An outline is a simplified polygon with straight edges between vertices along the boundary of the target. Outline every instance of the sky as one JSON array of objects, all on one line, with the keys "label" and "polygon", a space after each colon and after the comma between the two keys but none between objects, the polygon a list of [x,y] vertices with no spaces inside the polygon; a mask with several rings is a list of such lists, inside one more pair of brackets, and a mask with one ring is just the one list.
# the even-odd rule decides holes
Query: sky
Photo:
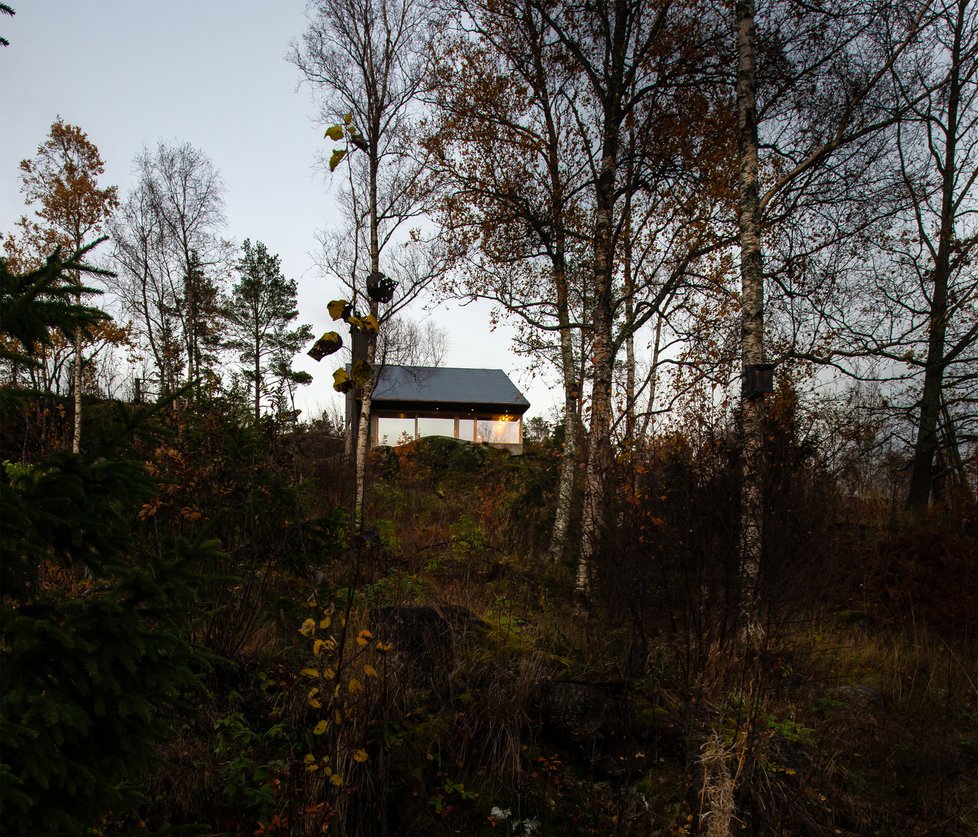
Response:
[{"label": "sky", "polygon": [[[321,276],[315,265],[316,233],[339,222],[339,210],[328,174],[318,162],[326,144],[310,88],[301,84],[298,70],[285,59],[291,40],[301,37],[307,19],[303,0],[18,0],[5,0],[16,12],[14,17],[0,16],[0,32],[11,44],[0,52],[0,235],[9,232],[26,209],[20,189],[19,161],[33,156],[57,117],[84,130],[106,161],[103,185],[117,184],[123,198],[133,183],[133,160],[143,148],[188,142],[209,156],[224,180],[227,223],[222,235],[236,241],[259,240],[280,257],[284,274],[299,284],[300,321],[310,323],[316,335],[335,328],[325,311],[326,302],[341,295],[339,284]],[[433,316],[450,334],[446,366],[500,368],[507,372],[533,405],[528,415],[548,416],[560,403],[556,390],[530,372],[527,362],[511,352],[511,332],[504,324],[492,332],[487,304],[460,305],[432,300],[410,312],[417,321]],[[318,364],[303,355],[295,364],[315,377],[298,399],[306,418],[341,405],[330,386],[334,366],[329,357]]]}]

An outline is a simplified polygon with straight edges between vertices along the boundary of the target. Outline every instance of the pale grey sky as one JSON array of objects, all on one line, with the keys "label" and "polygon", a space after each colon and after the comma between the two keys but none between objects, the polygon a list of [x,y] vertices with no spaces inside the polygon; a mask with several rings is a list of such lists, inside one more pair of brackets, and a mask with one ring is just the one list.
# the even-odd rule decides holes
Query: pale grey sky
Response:
[{"label": "pale grey sky", "polygon": [[[330,327],[324,304],[340,294],[339,286],[319,275],[313,258],[316,232],[336,222],[338,209],[329,189],[329,177],[315,165],[325,142],[308,87],[298,88],[299,73],[285,58],[290,40],[301,35],[305,25],[305,0],[55,0],[7,0],[17,15],[0,17],[0,31],[11,43],[0,51],[0,233],[8,232],[25,210],[19,182],[18,161],[33,156],[57,116],[85,131],[106,162],[105,184],[117,183],[123,196],[129,189],[134,156],[161,141],[193,144],[212,160],[226,184],[227,238],[260,240],[281,257],[284,272],[299,282],[301,316],[318,334]],[[558,401],[541,379],[531,380],[523,360],[512,354],[506,327],[491,333],[487,306],[453,307],[436,315],[451,335],[447,366],[504,368],[533,404],[531,415],[547,415]],[[317,364],[304,356],[299,365],[316,378],[301,398],[308,416],[332,401],[330,358]],[[418,320],[428,315],[420,307],[413,314]]]}]

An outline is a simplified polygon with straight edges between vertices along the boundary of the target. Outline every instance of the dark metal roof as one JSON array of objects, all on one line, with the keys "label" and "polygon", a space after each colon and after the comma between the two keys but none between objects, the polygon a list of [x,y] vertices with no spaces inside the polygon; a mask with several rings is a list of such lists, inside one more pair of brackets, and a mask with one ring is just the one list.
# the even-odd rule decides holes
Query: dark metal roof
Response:
[{"label": "dark metal roof", "polygon": [[469,406],[473,408],[492,408],[521,414],[529,408],[529,403],[504,372],[498,369],[475,369],[397,366],[389,365],[382,368],[372,396],[378,409],[387,406],[400,408],[407,403],[450,405],[454,408]]}]

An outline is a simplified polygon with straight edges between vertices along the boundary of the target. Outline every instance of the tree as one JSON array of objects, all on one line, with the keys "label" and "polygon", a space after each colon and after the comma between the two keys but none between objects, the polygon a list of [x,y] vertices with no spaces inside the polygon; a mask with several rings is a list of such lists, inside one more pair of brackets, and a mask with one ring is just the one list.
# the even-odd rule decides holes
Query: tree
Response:
[{"label": "tree", "polygon": [[378,336],[377,361],[382,365],[387,364],[426,367],[443,366],[449,343],[447,331],[431,319],[419,323],[402,314],[387,321],[383,330]]},{"label": "tree", "polygon": [[251,388],[255,422],[259,420],[262,408],[262,399],[278,386],[292,387],[311,383],[311,375],[291,369],[293,358],[312,337],[311,327],[307,325],[293,326],[298,315],[296,282],[285,278],[282,274],[278,256],[270,253],[264,244],[246,239],[242,246],[242,254],[237,266],[238,279],[224,305],[228,335],[224,342],[225,347],[237,352]]},{"label": "tree", "polygon": [[[43,224],[56,235],[68,251],[80,251],[86,239],[100,231],[119,203],[116,186],[100,187],[97,180],[104,172],[104,163],[96,147],[78,127],[64,123],[59,117],[52,125],[48,139],[38,147],[35,158],[20,162],[22,189],[29,202],[39,204],[36,214]],[[80,332],[74,336],[74,430],[71,449],[76,453],[80,450],[83,376],[83,340]],[[26,231],[39,227],[37,223],[22,219],[21,225]],[[80,279],[76,276],[72,278],[80,288]]]},{"label": "tree", "polygon": [[965,402],[955,405],[953,394],[973,393],[978,357],[978,317],[975,312],[978,286],[972,262],[978,245],[978,226],[975,222],[975,187],[978,180],[978,8],[972,0],[937,3],[936,17],[924,43],[931,60],[920,69],[931,77],[922,79],[930,92],[917,102],[914,85],[896,76],[894,81],[910,110],[900,124],[899,147],[900,170],[910,202],[911,246],[899,251],[900,272],[913,281],[913,302],[905,299],[906,308],[926,349],[919,363],[923,371],[907,507],[914,511],[926,510],[933,490],[935,457],[940,448],[938,435],[944,411],[946,429],[954,430],[948,404],[966,409]]},{"label": "tree", "polygon": [[[632,215],[628,199],[669,195],[681,178],[669,177],[687,169],[676,161],[686,158],[690,173],[699,170],[698,158],[714,155],[725,135],[715,132],[715,108],[710,105],[719,83],[716,18],[696,4],[666,3],[654,6],[633,0],[602,4],[554,4],[530,0],[529,5],[539,13],[553,39],[560,43],[582,82],[573,88],[575,121],[580,128],[577,138],[587,155],[589,196],[587,327],[591,337],[591,398],[581,548],[576,585],[585,599],[590,593],[593,558],[598,555],[607,532],[608,482],[612,460],[614,362],[620,348],[638,326],[655,318],[696,259],[717,245],[698,240],[709,225],[683,217],[682,212],[666,212],[672,229],[691,233],[670,236],[674,246],[666,273],[650,270],[645,275],[643,313],[616,329],[617,320],[626,316],[626,301],[638,292],[622,284],[620,269],[626,220]],[[677,111],[696,110],[701,116],[685,136],[675,131]],[[698,217],[700,209],[694,201],[688,205]]]},{"label": "tree", "polygon": [[438,165],[444,196],[439,216],[456,250],[465,253],[466,263],[452,289],[468,297],[488,299],[520,323],[520,350],[554,363],[564,391],[564,438],[553,530],[548,555],[553,562],[562,556],[572,515],[577,464],[577,442],[582,387],[575,349],[585,317],[574,282],[574,255],[580,256],[586,233],[582,228],[588,165],[580,153],[571,90],[579,81],[540,13],[524,2],[486,3],[458,2],[458,36],[443,46],[436,71],[438,119],[427,142]]},{"label": "tree", "polygon": [[[139,504],[153,492],[144,463],[116,458],[104,449],[89,455],[60,453],[32,463],[1,463],[0,468],[0,584],[5,592],[0,607],[0,664],[3,668],[0,731],[4,744],[0,760],[0,793],[5,833],[24,835],[44,833],[83,834],[96,827],[111,810],[127,801],[126,783],[158,761],[154,744],[166,734],[159,710],[195,684],[194,653],[182,636],[193,586],[184,564],[207,551],[183,546],[183,555],[149,550],[134,560],[139,540],[134,530]],[[106,320],[105,313],[78,302],[91,291],[80,284],[79,277],[101,273],[83,261],[92,245],[64,257],[55,252],[40,269],[24,274],[10,271],[6,259],[0,259],[0,336],[32,351],[59,333],[75,336]]]},{"label": "tree", "polygon": [[[376,334],[379,323],[410,303],[440,271],[444,260],[436,248],[422,247],[421,234],[415,230],[396,254],[390,246],[397,236],[406,234],[405,225],[422,213],[430,193],[423,180],[425,167],[415,154],[419,149],[413,124],[414,112],[426,79],[429,59],[428,39],[432,21],[430,7],[419,0],[319,0],[312,7],[312,18],[300,44],[293,44],[292,60],[322,97],[322,110],[328,137],[341,145],[333,151],[329,165],[332,171],[345,159],[348,164],[348,186],[344,194],[350,229],[327,239],[324,253],[327,269],[349,287],[351,311],[362,313],[363,303],[374,326],[364,331],[366,368],[373,370],[359,386],[360,409],[354,460],[355,475],[354,522],[359,527],[362,517],[368,432],[375,375]],[[390,273],[397,284],[397,299],[384,293],[387,303],[368,291],[367,282],[382,283]]]},{"label": "tree", "polygon": [[216,352],[220,342],[220,282],[226,259],[224,244],[217,235],[224,223],[223,204],[223,184],[214,165],[203,152],[186,143],[173,147],[160,142],[154,152],[144,151],[137,157],[138,184],[127,198],[118,222],[113,227],[120,278],[114,287],[154,357],[159,395],[168,395],[185,382],[193,384],[192,391],[199,394],[203,379],[217,380]]}]

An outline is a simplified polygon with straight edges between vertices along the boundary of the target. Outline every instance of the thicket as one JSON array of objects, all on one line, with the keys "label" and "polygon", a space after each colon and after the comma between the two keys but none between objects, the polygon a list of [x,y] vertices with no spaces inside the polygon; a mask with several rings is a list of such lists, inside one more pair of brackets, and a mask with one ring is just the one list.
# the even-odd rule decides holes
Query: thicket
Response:
[{"label": "thicket", "polygon": [[756,677],[737,659],[737,482],[739,474],[736,415],[717,427],[679,427],[617,457],[611,538],[599,561],[591,610],[578,609],[571,566],[545,561],[560,451],[550,437],[528,444],[524,457],[436,438],[371,453],[365,535],[351,543],[347,526],[350,480],[339,442],[328,428],[252,422],[247,405],[224,401],[170,404],[142,417],[129,406],[102,404],[122,447],[10,461],[22,442],[4,436],[4,829],[12,833],[81,833],[340,834],[431,833],[646,834],[709,833],[710,788],[703,775],[749,731],[752,748],[735,783],[742,833],[856,834],[968,833],[977,826],[975,516],[948,515],[912,520],[887,507],[885,494],[853,496],[821,459],[821,439],[798,431],[806,406],[784,387],[769,410],[764,595],[767,639]]},{"label": "thicket", "polygon": [[[740,415],[677,411],[673,425],[615,452],[603,549],[595,555],[592,596],[580,601],[573,554],[557,563],[546,560],[561,461],[559,434],[540,433],[521,456],[447,439],[424,439],[369,454],[362,528],[351,527],[354,477],[334,428],[268,416],[256,421],[251,401],[230,395],[204,399],[185,390],[154,406],[92,401],[80,453],[68,454],[72,411],[55,397],[9,388],[2,399],[2,679],[0,786],[5,834],[716,834],[717,812],[736,811],[732,830],[752,834],[970,834],[978,828],[978,652],[978,515],[968,494],[945,487],[929,515],[911,515],[893,501],[906,477],[872,452],[872,427],[835,427],[824,404],[806,400],[784,379],[765,407],[764,532],[761,588],[764,646],[746,654],[739,633],[738,498],[743,474]],[[53,258],[26,284],[3,268],[6,358],[29,363],[29,353],[8,348],[47,338],[31,317],[71,334],[100,316],[78,303],[76,286],[46,280],[82,266]]]}]

